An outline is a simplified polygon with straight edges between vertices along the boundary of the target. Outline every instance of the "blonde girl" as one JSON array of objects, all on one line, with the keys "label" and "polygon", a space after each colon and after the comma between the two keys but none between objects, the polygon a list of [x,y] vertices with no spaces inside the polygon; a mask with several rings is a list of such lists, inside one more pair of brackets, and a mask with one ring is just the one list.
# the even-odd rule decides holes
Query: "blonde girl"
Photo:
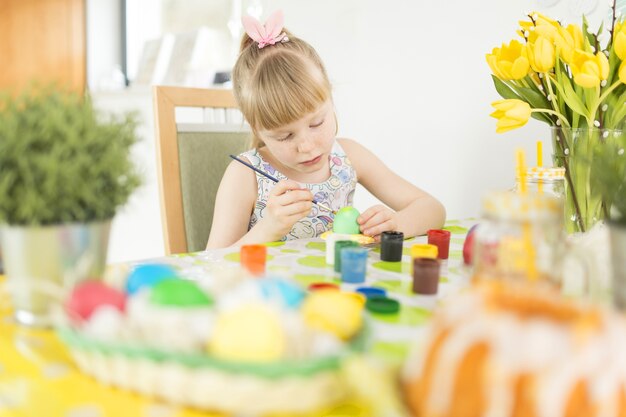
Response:
[{"label": "blonde girl", "polygon": [[252,131],[252,147],[238,157],[280,180],[276,183],[235,161],[228,166],[217,193],[213,222],[207,248],[314,237],[332,228],[333,214],[312,202],[316,201],[335,210],[351,205],[357,181],[383,203],[366,209],[357,219],[362,233],[377,238],[384,231],[402,231],[407,237],[425,233],[428,229],[441,227],[445,219],[445,208],[435,198],[397,175],[370,151],[354,140],[336,138],[337,126],[330,84],[324,65],[315,50],[307,43],[283,29],[283,13],[275,12],[264,26],[248,15],[242,19],[246,32],[242,40],[240,54],[233,70],[234,93],[238,104]]}]

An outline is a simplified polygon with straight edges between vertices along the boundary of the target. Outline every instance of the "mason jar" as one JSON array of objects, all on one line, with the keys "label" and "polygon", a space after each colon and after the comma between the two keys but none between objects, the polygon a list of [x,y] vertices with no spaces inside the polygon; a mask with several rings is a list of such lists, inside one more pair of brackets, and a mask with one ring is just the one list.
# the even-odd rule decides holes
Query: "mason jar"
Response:
[{"label": "mason jar", "polygon": [[483,199],[482,219],[475,232],[473,264],[474,279],[478,280],[489,279],[523,281],[533,281],[552,284],[560,287],[561,275],[560,277],[561,261],[565,253],[562,200],[550,193],[523,193],[497,192],[488,195]]},{"label": "mason jar", "polygon": [[[565,168],[557,167],[533,167],[528,169],[526,177],[526,188],[529,193],[545,193],[556,197],[560,199],[564,199],[565,193]],[[518,175],[513,191],[517,192],[521,191],[520,179]]]}]

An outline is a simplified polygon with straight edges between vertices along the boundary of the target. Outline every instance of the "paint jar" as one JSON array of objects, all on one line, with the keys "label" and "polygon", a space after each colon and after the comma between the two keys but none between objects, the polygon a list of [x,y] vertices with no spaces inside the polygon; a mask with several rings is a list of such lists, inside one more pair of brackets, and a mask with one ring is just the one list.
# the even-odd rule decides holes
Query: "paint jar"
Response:
[{"label": "paint jar", "polygon": [[437,246],[438,252],[437,259],[444,260],[448,259],[450,242],[451,232],[447,230],[432,229],[427,231],[428,240],[428,244],[431,244]]},{"label": "paint jar", "polygon": [[381,236],[381,250],[380,255],[381,261],[390,262],[397,262],[401,261],[402,257],[404,235],[402,232],[388,231],[384,231]]},{"label": "paint jar", "polygon": [[334,242],[334,249],[335,253],[334,258],[335,259],[334,266],[334,272],[341,272],[341,263],[342,261],[340,256],[341,252],[344,248],[355,247],[359,247],[359,243],[349,240],[340,240]]},{"label": "paint jar", "polygon": [[263,275],[265,272],[266,259],[267,255],[267,250],[266,246],[258,244],[252,245],[243,245],[240,250],[240,261],[243,268],[247,270],[251,274],[257,276]]},{"label": "paint jar", "polygon": [[335,261],[335,242],[340,241],[349,240],[353,240],[352,237],[354,236],[347,234],[341,234],[332,232],[328,235],[325,242],[326,250],[326,264],[330,265],[334,265]]},{"label": "paint jar", "polygon": [[336,284],[328,282],[317,282],[309,285],[308,288],[309,291],[332,290],[340,290],[340,287]]},{"label": "paint jar", "polygon": [[368,252],[365,248],[357,247],[346,247],[341,250],[341,276],[342,282],[349,283],[361,283],[365,282]]},{"label": "paint jar", "polygon": [[378,314],[397,314],[400,309],[400,304],[397,300],[383,296],[374,296],[367,299],[366,306],[367,310],[373,313]]},{"label": "paint jar", "polygon": [[430,258],[418,258],[413,258],[413,270],[412,274],[413,282],[412,288],[414,293],[425,295],[432,295],[437,293],[440,273],[440,262],[438,259]]},{"label": "paint jar", "polygon": [[410,267],[410,274],[414,273],[413,272],[413,260],[416,258],[429,258],[436,259],[438,255],[438,250],[437,246],[430,244],[414,244],[410,249],[411,261],[409,265]]},{"label": "paint jar", "polygon": [[412,258],[437,258],[438,254],[438,247],[434,245],[430,244],[414,244],[410,249],[410,254]]},{"label": "paint jar", "polygon": [[375,297],[373,296],[385,297],[387,294],[386,290],[382,288],[374,287],[360,287],[356,289],[356,291],[364,295],[368,298]]}]

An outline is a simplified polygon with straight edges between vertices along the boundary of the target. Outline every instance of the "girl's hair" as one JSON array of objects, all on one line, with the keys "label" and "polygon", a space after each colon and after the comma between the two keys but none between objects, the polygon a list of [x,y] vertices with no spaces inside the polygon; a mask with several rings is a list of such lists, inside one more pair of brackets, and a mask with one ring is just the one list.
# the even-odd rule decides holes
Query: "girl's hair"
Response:
[{"label": "girl's hair", "polygon": [[245,33],[242,38],[239,56],[233,70],[233,80],[234,94],[240,109],[251,127],[253,133],[251,146],[256,148],[264,145],[256,133],[260,129],[269,130],[278,128],[295,121],[314,111],[331,97],[331,86],[324,65],[312,46],[284,30],[288,38],[287,42],[278,42],[274,45],[268,45],[262,48]]}]

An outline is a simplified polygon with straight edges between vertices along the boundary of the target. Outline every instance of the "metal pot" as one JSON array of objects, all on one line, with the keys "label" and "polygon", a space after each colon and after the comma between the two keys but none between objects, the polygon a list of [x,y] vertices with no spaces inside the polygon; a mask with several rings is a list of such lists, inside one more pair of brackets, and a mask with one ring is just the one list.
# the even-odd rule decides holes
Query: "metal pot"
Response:
[{"label": "metal pot", "polygon": [[8,225],[0,226],[0,243],[2,247],[4,268],[7,279],[7,284],[13,303],[15,320],[20,324],[36,326],[48,326],[52,324],[51,320],[52,306],[57,305],[63,296],[80,281],[90,278],[101,278],[105,267],[111,220],[101,222],[64,224],[47,226],[14,226]]}]

